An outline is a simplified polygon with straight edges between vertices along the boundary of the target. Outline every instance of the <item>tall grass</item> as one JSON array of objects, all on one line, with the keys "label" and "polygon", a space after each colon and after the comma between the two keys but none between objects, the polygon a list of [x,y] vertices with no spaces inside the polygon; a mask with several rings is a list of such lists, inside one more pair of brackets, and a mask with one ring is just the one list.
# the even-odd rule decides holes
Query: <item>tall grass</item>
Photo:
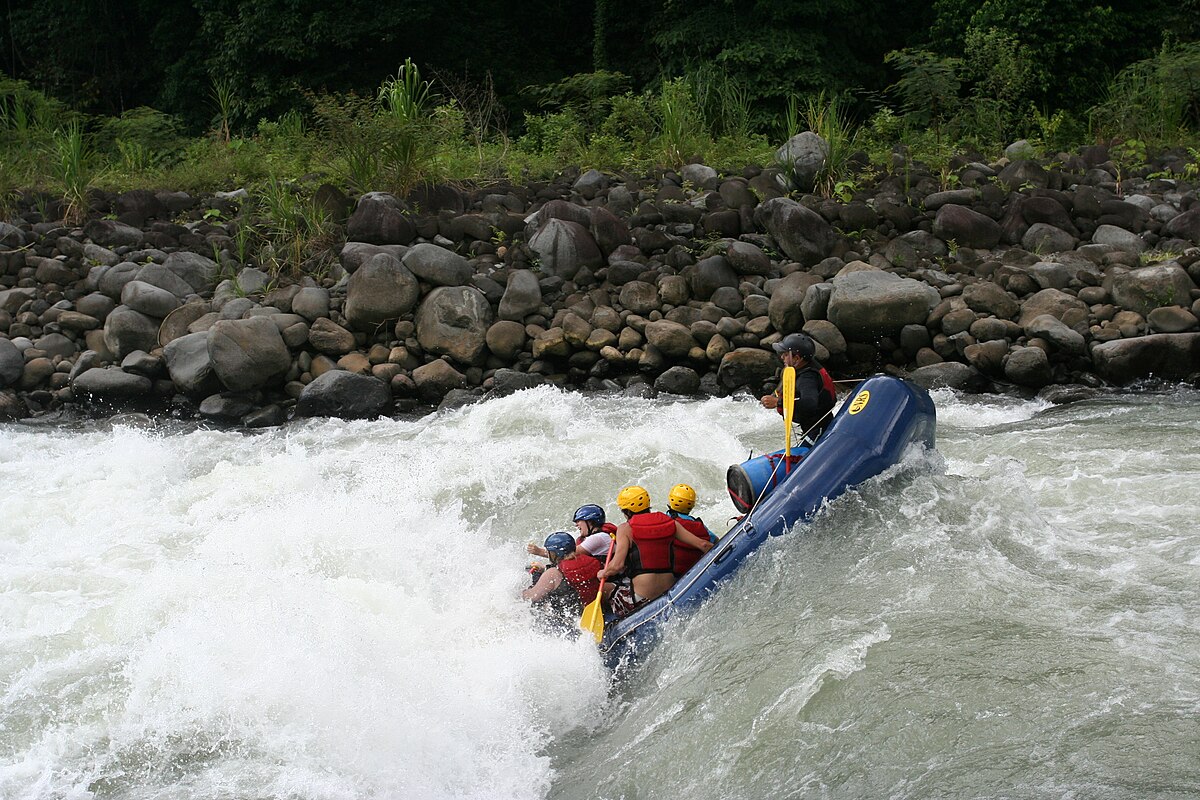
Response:
[{"label": "tall grass", "polygon": [[803,120],[808,129],[822,138],[825,143],[825,158],[814,179],[814,190],[826,197],[834,196],[837,184],[848,177],[851,157],[857,147],[858,131],[853,122],[842,96],[821,92],[806,99],[802,114]]},{"label": "tall grass", "polygon": [[1139,139],[1158,144],[1176,143],[1186,130],[1200,126],[1200,41],[1163,47],[1154,57],[1137,62],[1121,70],[1108,86],[1103,101],[1090,109],[1090,118],[1096,129],[1104,135]]},{"label": "tall grass", "polygon": [[[271,176],[263,186],[257,198],[262,221],[260,225],[244,234],[248,238],[260,233],[262,238],[258,251],[262,267],[276,277],[285,273],[295,277],[305,273],[321,273],[327,265],[331,246],[336,240],[340,232],[328,211],[315,202],[314,198],[275,176]],[[249,251],[252,246],[245,243],[237,244],[239,251]]]},{"label": "tall grass", "polygon": [[87,193],[93,180],[92,163],[92,152],[79,121],[73,121],[53,133],[50,164],[52,176],[63,195],[65,204],[64,219],[70,222],[78,222],[87,211]]}]

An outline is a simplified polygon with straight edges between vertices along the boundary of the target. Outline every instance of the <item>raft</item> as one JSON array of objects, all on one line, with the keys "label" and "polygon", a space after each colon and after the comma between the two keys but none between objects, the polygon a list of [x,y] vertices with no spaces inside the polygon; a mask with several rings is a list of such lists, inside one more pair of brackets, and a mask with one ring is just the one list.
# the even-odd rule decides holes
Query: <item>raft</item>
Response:
[{"label": "raft", "polygon": [[815,516],[824,504],[900,462],[913,446],[932,450],[935,444],[936,412],[930,396],[923,388],[898,378],[879,374],[860,383],[809,452],[782,477],[767,482],[763,497],[666,593],[623,619],[606,618],[605,632],[599,648],[607,666],[615,669],[649,649],[658,637],[664,624],[677,614],[693,611],[769,537],[783,535]]}]

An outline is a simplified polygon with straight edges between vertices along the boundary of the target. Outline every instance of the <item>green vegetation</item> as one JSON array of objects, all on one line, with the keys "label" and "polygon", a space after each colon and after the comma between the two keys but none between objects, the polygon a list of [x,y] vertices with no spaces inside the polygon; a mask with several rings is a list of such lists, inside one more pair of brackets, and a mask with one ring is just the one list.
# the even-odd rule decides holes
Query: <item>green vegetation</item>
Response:
[{"label": "green vegetation", "polygon": [[[722,169],[769,163],[786,137],[811,128],[828,142],[828,158],[816,182],[818,192],[847,202],[869,178],[859,174],[866,164],[907,175],[917,161],[940,173],[943,187],[954,185],[953,154],[995,159],[1006,144],[1023,137],[1046,157],[1085,144],[1107,144],[1120,176],[1144,174],[1148,157],[1174,147],[1173,176],[1193,177],[1200,159],[1182,153],[1200,146],[1200,21],[1165,0],[1103,6],[1078,0],[907,0],[883,5],[862,0],[807,0],[801,3],[696,0],[684,11],[673,3],[500,4],[494,1],[350,0],[334,12],[315,0],[263,0],[252,5],[225,0],[131,0],[117,16],[100,0],[21,0],[8,11],[9,35],[0,39],[0,64],[17,74],[0,77],[0,204],[22,189],[53,191],[72,215],[85,212],[89,189],[167,188],[199,191],[248,187],[260,194],[302,203],[322,181],[356,194],[379,189],[403,195],[421,182],[480,182],[547,178],[568,165],[612,171],[674,169],[696,159]],[[293,211],[305,224],[252,227],[264,247],[322,237],[323,225],[307,210]],[[162,58],[128,60],[149,39]]]}]

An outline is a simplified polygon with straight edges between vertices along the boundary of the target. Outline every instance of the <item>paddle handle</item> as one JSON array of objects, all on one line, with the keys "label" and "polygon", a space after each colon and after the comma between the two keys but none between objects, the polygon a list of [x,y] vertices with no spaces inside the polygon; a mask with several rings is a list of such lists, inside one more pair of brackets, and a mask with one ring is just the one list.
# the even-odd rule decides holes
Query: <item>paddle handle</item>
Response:
[{"label": "paddle handle", "polygon": [[785,439],[785,458],[790,458],[793,431],[792,429],[794,410],[796,373],[794,367],[788,366],[783,370],[782,379],[782,401],[784,405]]}]

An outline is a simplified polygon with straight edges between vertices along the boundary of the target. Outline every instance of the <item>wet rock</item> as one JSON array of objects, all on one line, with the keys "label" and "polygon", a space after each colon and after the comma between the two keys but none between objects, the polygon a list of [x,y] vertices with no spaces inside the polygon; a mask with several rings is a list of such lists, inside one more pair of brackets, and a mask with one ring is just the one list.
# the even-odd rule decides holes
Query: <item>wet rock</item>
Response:
[{"label": "wet rock", "polygon": [[176,388],[182,393],[195,396],[211,394],[219,388],[208,349],[208,332],[200,332],[181,336],[170,341],[163,349],[163,355],[169,375]]},{"label": "wet rock", "polygon": [[255,389],[273,384],[286,374],[291,364],[291,358],[277,326],[269,319],[260,317],[246,319],[217,321],[208,332],[208,350],[214,372],[227,389],[237,392]]},{"label": "wet rock", "polygon": [[129,399],[144,396],[151,392],[153,385],[151,380],[143,376],[127,372],[118,367],[92,368],[81,373],[71,384],[77,395],[86,396],[97,399],[112,400]]},{"label": "wet rock", "polygon": [[758,348],[739,348],[728,353],[721,359],[718,371],[718,381],[722,387],[732,390],[748,386],[752,392],[760,391],[763,384],[773,377],[779,365],[779,360],[771,352]]},{"label": "wet rock", "polygon": [[436,359],[412,371],[412,376],[418,395],[424,400],[431,403],[439,401],[445,394],[453,389],[463,388],[465,383],[465,376],[456,370],[443,359]]},{"label": "wet rock", "polygon": [[116,307],[106,318],[103,337],[105,345],[115,358],[121,359],[135,350],[151,351],[158,345],[159,321],[124,305]]},{"label": "wet rock", "polygon": [[352,350],[355,345],[354,334],[327,318],[318,318],[311,325],[308,336],[309,342],[318,352],[332,356],[340,356]]},{"label": "wet rock", "polygon": [[389,386],[374,377],[355,374],[341,370],[331,370],[321,375],[305,386],[296,402],[295,411],[297,417],[337,417],[345,419],[375,418],[386,412],[392,403]]},{"label": "wet rock", "polygon": [[1048,358],[1044,350],[1038,347],[1018,347],[1011,350],[1004,363],[1004,373],[1007,378],[1017,384],[1034,388],[1040,388],[1051,383],[1053,378]]},{"label": "wet rock", "polygon": [[542,291],[536,275],[531,270],[515,270],[510,275],[498,308],[498,315],[502,320],[521,321],[527,316],[537,311],[542,306]]},{"label": "wet rock", "polygon": [[1191,289],[1197,288],[1188,275],[1177,263],[1168,262],[1129,270],[1119,267],[1110,270],[1105,281],[1105,286],[1116,304],[1144,315],[1154,308],[1191,302]]},{"label": "wet rock", "polygon": [[979,381],[980,377],[976,371],[966,364],[955,362],[943,362],[917,368],[908,375],[908,379],[928,390],[943,388],[959,390],[965,390]]},{"label": "wet rock", "polygon": [[492,309],[483,294],[474,287],[440,287],[430,292],[422,302],[415,316],[417,340],[428,354],[447,355],[462,364],[471,364],[480,360],[484,353],[487,332],[493,321]]},{"label": "wet rock", "polygon": [[492,379],[493,383],[491,391],[494,397],[506,396],[519,391],[536,387],[545,384],[544,377],[536,374],[524,373],[511,369],[499,369],[494,374]]},{"label": "wet rock", "polygon": [[252,410],[255,406],[246,396],[234,393],[220,393],[208,396],[201,402],[198,410],[201,415],[208,418],[226,420],[238,420]]},{"label": "wet rock", "polygon": [[287,411],[279,405],[272,403],[246,414],[240,422],[248,428],[274,427],[282,425],[287,421]]},{"label": "wet rock", "polygon": [[[420,290],[417,279],[409,269],[392,255],[381,253],[372,257],[349,277],[344,312],[347,323],[351,328],[372,332],[390,320],[394,320],[410,312],[419,300]],[[418,245],[410,251],[410,255],[424,245]],[[438,251],[442,249],[429,245]]]},{"label": "wet rock", "polygon": [[992,249],[999,243],[1002,234],[999,224],[994,220],[965,206],[949,204],[938,209],[932,229],[934,235],[946,242],[955,241],[958,246],[982,249]]},{"label": "wet rock", "polygon": [[1151,310],[1147,316],[1147,321],[1150,329],[1156,333],[1181,333],[1196,329],[1198,324],[1197,319],[1192,312],[1187,309],[1177,306],[1166,306]]},{"label": "wet rock", "polygon": [[688,396],[698,394],[700,387],[700,377],[696,371],[684,366],[675,366],[666,370],[656,378],[653,385],[656,391],[672,394]]},{"label": "wet rock", "polygon": [[1137,378],[1153,376],[1171,379],[1185,378],[1200,369],[1200,333],[1163,333],[1133,338],[1125,338],[1096,345],[1091,350],[1092,359],[1099,375],[1107,380],[1117,383],[1125,383]]},{"label": "wet rock", "polygon": [[19,381],[23,372],[25,360],[21,351],[7,339],[0,338],[0,390],[16,385]]}]

